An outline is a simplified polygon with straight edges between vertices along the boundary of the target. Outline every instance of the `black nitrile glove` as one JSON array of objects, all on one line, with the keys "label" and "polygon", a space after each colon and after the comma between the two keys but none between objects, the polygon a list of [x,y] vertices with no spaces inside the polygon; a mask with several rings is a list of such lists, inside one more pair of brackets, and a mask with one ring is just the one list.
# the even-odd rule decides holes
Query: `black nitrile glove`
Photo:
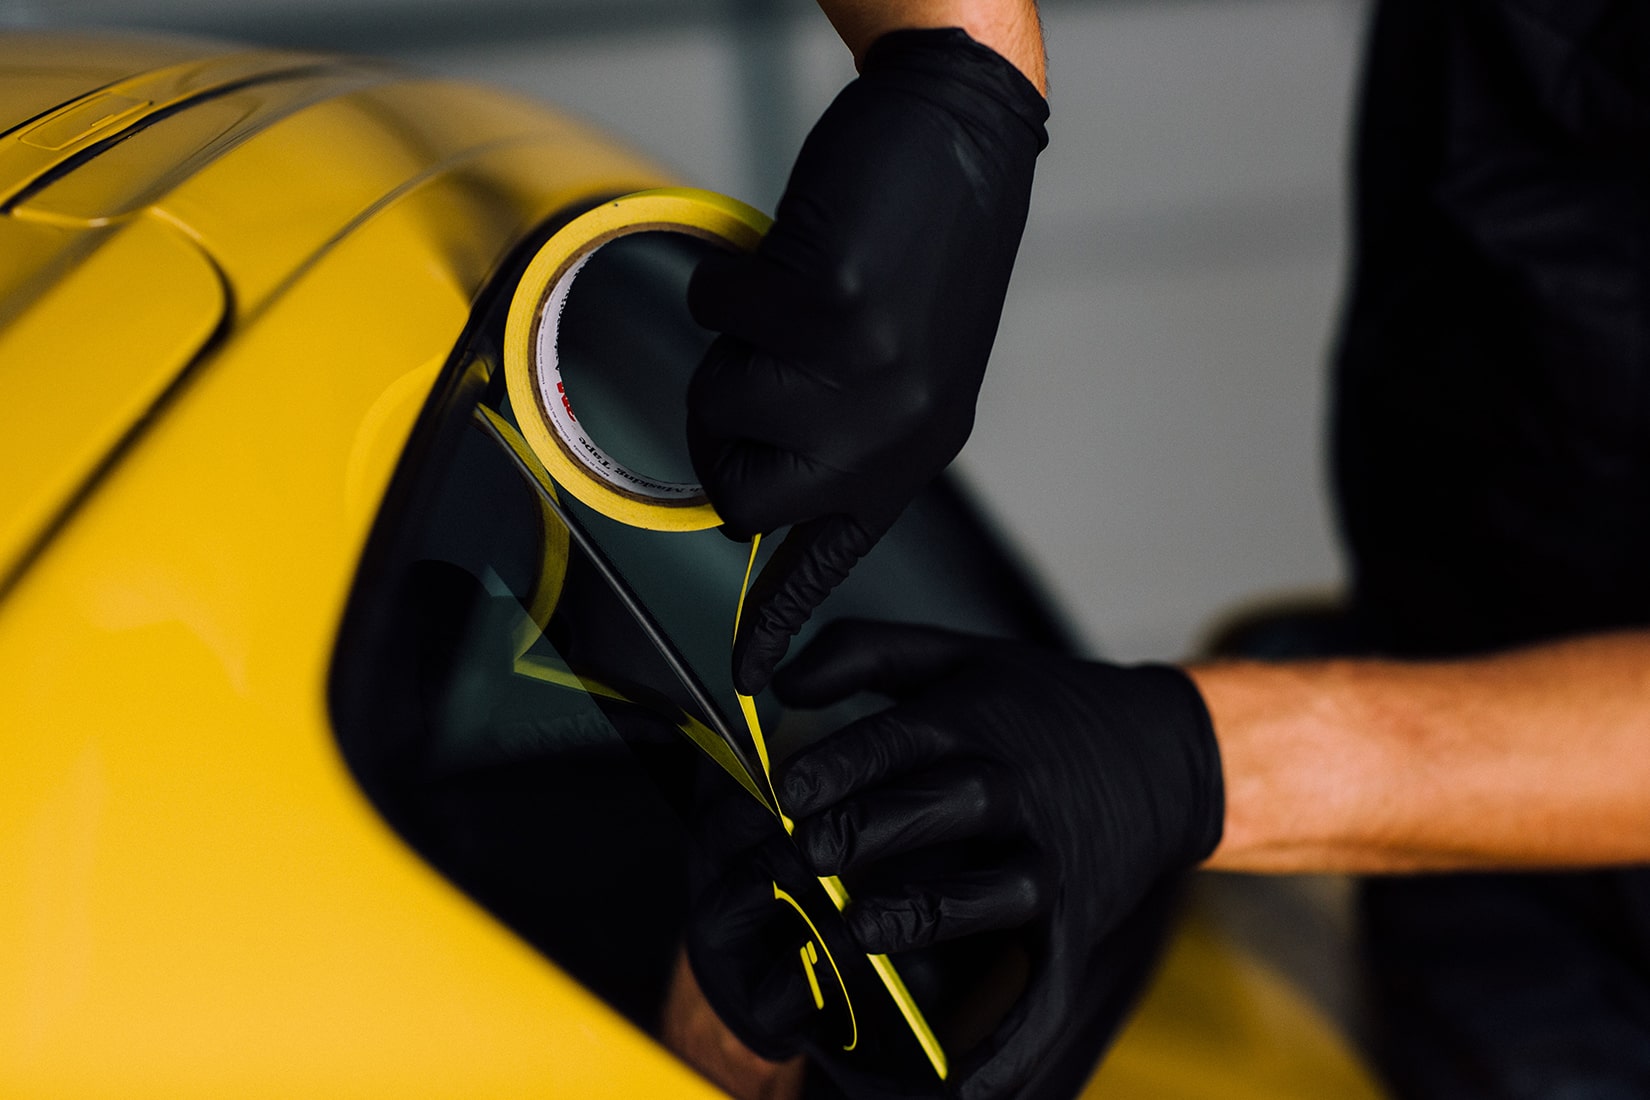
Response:
[{"label": "black nitrile glove", "polygon": [[1035,158],[1045,143],[1046,102],[1013,64],[957,29],[893,31],[870,46],[858,77],[836,98],[807,138],[779,204],[774,226],[752,255],[708,258],[690,284],[689,305],[698,323],[720,333],[692,380],[688,395],[688,441],[696,471],[732,536],[739,538],[797,524],[752,589],[734,655],[734,683],[748,694],[760,689],[807,617],[889,527],[910,499],[957,454],[970,433],[977,398],[1027,214]]},{"label": "black nitrile glove", "polygon": [[942,881],[909,881],[898,893],[857,893],[846,915],[850,932],[867,952],[896,952],[991,929],[1032,927],[1037,945],[1029,987],[998,1030],[958,1064],[957,1087],[965,1100],[1012,1095],[1035,1073],[1106,978],[1102,941],[1161,879],[1205,859],[1221,836],[1224,800],[1219,752],[1202,698],[1186,674],[1170,666],[1121,667],[1073,659],[1030,647],[920,626],[847,621],[832,624],[775,679],[775,689],[787,704],[820,707],[866,690],[891,696],[896,705],[848,726],[783,763],[776,777],[780,802],[797,821],[794,840],[817,874],[848,874],[888,859],[935,846],[996,840],[998,849],[1023,853],[959,872]]},{"label": "black nitrile glove", "polygon": [[770,1061],[782,1061],[799,1051],[816,1012],[798,964],[797,949],[806,939],[806,930],[788,909],[775,903],[773,881],[806,882],[811,878],[772,814],[740,792],[714,802],[692,825],[699,841],[690,858],[691,906],[684,944],[698,984],[717,1014],[748,1048]]}]

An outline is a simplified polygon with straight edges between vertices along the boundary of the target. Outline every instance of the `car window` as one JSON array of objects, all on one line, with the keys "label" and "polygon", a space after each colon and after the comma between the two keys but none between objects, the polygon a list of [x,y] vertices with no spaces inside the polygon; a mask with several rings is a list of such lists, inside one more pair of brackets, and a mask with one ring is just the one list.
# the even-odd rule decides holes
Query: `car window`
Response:
[{"label": "car window", "polygon": [[[717,532],[663,533],[630,528],[584,507],[553,482],[523,440],[507,395],[499,351],[511,280],[506,276],[443,373],[391,485],[359,570],[335,656],[329,696],[342,755],[376,807],[413,848],[528,941],[642,1027],[653,1031],[689,910],[689,863],[710,874],[733,855],[705,833],[703,807],[733,799],[759,805],[752,748],[728,676],[732,625],[748,550]],[[603,247],[580,275],[562,318],[563,372],[587,428],[616,458],[652,476],[693,481],[681,437],[686,379],[711,338],[685,315],[685,286],[705,242],[650,232]],[[942,487],[919,502],[841,593],[842,608],[1058,640],[1058,632],[993,539],[952,490]],[[844,966],[864,1040],[854,1056],[917,1081],[933,1072],[861,956]],[[923,1009],[942,1029],[983,971],[1001,972],[1001,951],[970,960],[941,951],[902,957],[899,964]],[[760,705],[779,749],[833,728],[846,714],[781,715],[764,699]],[[823,926],[837,919],[817,883],[807,879],[794,893]],[[784,843],[776,820],[767,819],[773,840]]]},{"label": "car window", "polygon": [[[663,538],[610,522],[559,492],[519,438],[498,362],[503,311],[495,300],[450,365],[397,475],[363,564],[340,643],[332,683],[334,719],[346,759],[382,813],[426,858],[571,973],[645,1027],[653,1024],[686,906],[684,819],[707,764],[730,785],[738,762],[726,760],[733,699],[725,671],[742,551],[715,532]],[[591,293],[569,301],[568,376],[594,382],[587,408],[605,414],[591,348],[609,348],[608,361],[663,378],[657,358],[671,348],[696,359],[693,335],[675,331],[684,313],[647,308],[657,294],[679,300],[694,258],[691,249],[626,247],[585,273]],[[604,439],[643,469],[660,460],[645,447],[648,426],[607,417]],[[636,309],[621,319],[581,307],[610,296]],[[660,401],[631,405],[656,413]]]}]

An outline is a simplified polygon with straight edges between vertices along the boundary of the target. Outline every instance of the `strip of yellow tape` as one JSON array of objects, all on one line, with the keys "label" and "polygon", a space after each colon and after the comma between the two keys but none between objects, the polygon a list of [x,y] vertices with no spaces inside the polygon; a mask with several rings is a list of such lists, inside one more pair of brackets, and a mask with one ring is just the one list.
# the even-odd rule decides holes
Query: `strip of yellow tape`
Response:
[{"label": "strip of yellow tape", "polygon": [[[507,315],[504,357],[507,390],[525,441],[554,481],[592,509],[629,526],[662,531],[693,531],[718,526],[721,520],[699,486],[668,483],[636,473],[603,452],[578,422],[559,370],[557,326],[568,293],[584,262],[607,241],[641,231],[685,232],[741,252],[753,249],[772,223],[765,214],[723,195],[694,189],[670,188],[635,193],[610,201],[583,214],[554,234],[530,263],[517,288]],[[943,1048],[887,955],[867,957],[940,1079],[949,1075]],[[753,698],[739,694],[739,704],[756,750],[773,808],[779,805],[772,782],[770,758]],[[754,538],[733,620],[736,634],[761,540]],[[839,912],[851,899],[839,878],[831,876],[818,880]],[[810,917],[802,913],[834,971],[837,967]],[[775,897],[803,910],[775,884]],[[788,833],[795,826],[781,811],[778,816]],[[856,1024],[846,1050],[857,1046]]]},{"label": "strip of yellow tape", "polygon": [[[889,957],[884,954],[867,955],[873,968],[889,993],[939,1077],[944,1080],[948,1074],[948,1061],[941,1045]],[[753,697],[740,693],[737,697],[757,751],[774,808],[781,806],[772,781],[770,758]],[[734,633],[737,634],[760,545],[760,536],[754,536],[751,543],[751,550],[734,618]],[[825,876],[818,880],[840,913],[852,898],[838,876]],[[794,831],[794,822],[779,809],[778,816],[788,835]],[[777,882],[774,890],[779,894]]]}]

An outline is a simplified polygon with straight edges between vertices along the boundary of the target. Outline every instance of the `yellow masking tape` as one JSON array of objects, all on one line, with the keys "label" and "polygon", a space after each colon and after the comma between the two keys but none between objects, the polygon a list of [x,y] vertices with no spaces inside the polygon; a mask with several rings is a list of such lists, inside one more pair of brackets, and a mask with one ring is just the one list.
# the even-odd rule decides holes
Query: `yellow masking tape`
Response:
[{"label": "yellow masking tape", "polygon": [[782,901],[791,906],[807,925],[814,938],[803,948],[803,963],[817,1010],[824,1007],[823,995],[812,966],[817,961],[812,950],[816,942],[830,966],[844,997],[850,1024],[850,1035],[842,1050],[851,1051],[857,1047],[858,1039],[857,1019],[845,982],[835,961],[813,921],[800,904],[777,884],[773,882],[772,887],[775,900]]},{"label": "yellow masking tape", "polygon": [[[935,1034],[888,956],[883,953],[866,956],[939,1077],[944,1080],[948,1075],[948,1060]],[[772,781],[770,758],[754,700],[751,696],[736,693],[744,717],[752,737],[774,807],[781,805]],[[760,545],[760,535],[752,538],[750,555],[734,616],[734,633],[736,638]],[[851,899],[839,876],[826,876],[818,879],[836,909],[841,913]],[[794,822],[780,810],[778,816],[788,835],[794,832]],[[777,896],[782,895],[776,882],[774,888]],[[852,1016],[851,999],[848,1010]]]},{"label": "yellow masking tape", "polygon": [[[668,188],[637,193],[612,200],[576,218],[549,239],[525,271],[508,311],[504,360],[507,389],[525,441],[551,478],[588,507],[629,526],[662,531],[692,531],[718,526],[721,522],[699,485],[661,482],[635,473],[601,450],[579,423],[560,371],[557,337],[560,316],[570,289],[585,261],[604,243],[635,232],[658,231],[689,233],[739,252],[753,249],[772,223],[762,212],[724,196],[694,189]],[[867,957],[940,1079],[948,1076],[948,1062],[937,1038],[887,955]],[[758,756],[769,798],[788,834],[795,824],[781,812],[771,776],[771,762],[753,698],[740,694],[737,698]],[[774,883],[775,898],[792,905],[808,925],[837,978],[846,999],[852,1032],[844,1051],[857,1047],[857,1021],[846,985],[813,921],[793,898]],[[831,876],[818,880],[838,912],[851,900],[840,878]],[[754,538],[734,618],[735,635],[747,595],[760,541]],[[710,731],[683,730],[727,767],[699,736]],[[812,967],[803,962],[818,1005],[820,997]]]},{"label": "yellow masking tape", "polygon": [[579,216],[553,235],[531,262],[516,289],[507,317],[504,362],[509,397],[527,440],[552,476],[584,504],[628,525],[656,530],[687,531],[717,527],[721,522],[699,484],[667,482],[635,472],[604,452],[580,425],[561,373],[558,340],[560,316],[583,263],[606,242],[635,233],[653,231],[676,232],[698,237],[740,252],[754,248],[772,221],[754,208],[715,193],[683,188],[667,188],[640,192],[611,200]]},{"label": "yellow masking tape", "polygon": [[[518,676],[620,702],[634,702],[619,691],[588,677],[575,673],[563,663],[538,655],[524,653],[516,658],[512,671]],[[717,734],[691,715],[680,714],[676,727],[759,802],[765,802],[766,797],[747,774],[730,748]]]}]

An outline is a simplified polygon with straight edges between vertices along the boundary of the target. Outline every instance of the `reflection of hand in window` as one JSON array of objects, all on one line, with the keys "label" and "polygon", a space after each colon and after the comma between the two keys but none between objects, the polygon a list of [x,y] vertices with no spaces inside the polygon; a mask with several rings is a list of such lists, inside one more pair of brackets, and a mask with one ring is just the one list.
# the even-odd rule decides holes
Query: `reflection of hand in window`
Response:
[{"label": "reflection of hand in window", "polygon": [[705,998],[688,963],[685,951],[680,951],[676,961],[663,1012],[660,1034],[665,1045],[709,1080],[739,1100],[795,1100],[801,1093],[805,1064],[801,1054],[782,1062],[768,1061],[744,1045],[718,1017]]}]

